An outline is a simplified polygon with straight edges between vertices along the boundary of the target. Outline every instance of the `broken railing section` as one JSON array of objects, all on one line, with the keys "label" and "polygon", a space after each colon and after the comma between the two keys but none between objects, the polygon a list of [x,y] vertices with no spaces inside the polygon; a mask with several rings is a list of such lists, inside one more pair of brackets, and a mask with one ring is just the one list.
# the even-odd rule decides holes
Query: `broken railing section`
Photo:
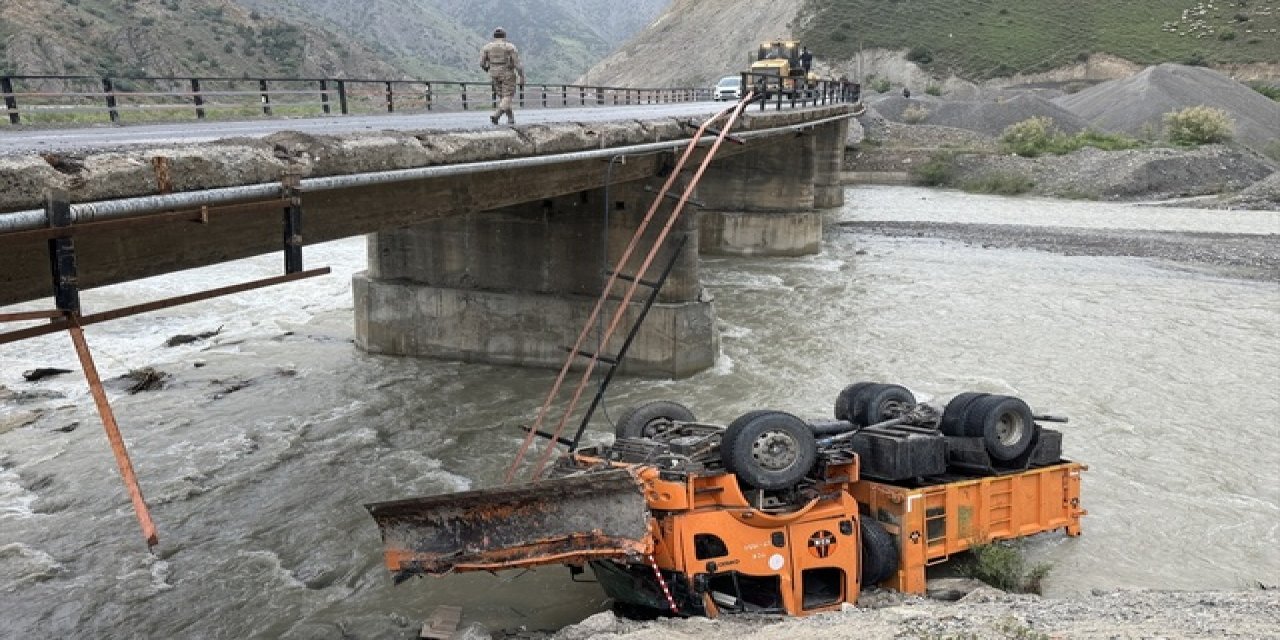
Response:
[{"label": "broken railing section", "polygon": [[488,571],[556,564],[582,564],[592,559],[639,557],[652,552],[653,540],[649,530],[649,514],[640,481],[628,470],[619,470],[553,479],[531,484],[369,504],[365,505],[382,532],[387,566],[398,582],[418,574],[439,575],[457,571]]},{"label": "broken railing section", "polygon": [[[302,206],[298,175],[288,175],[282,181],[282,200],[276,200],[231,206],[225,210],[256,209],[266,206],[282,209],[283,246],[285,274],[281,275],[115,309],[84,316],[81,308],[75,235],[141,223],[148,224],[183,222],[208,223],[209,207],[203,207],[197,212],[170,212],[143,220],[127,219],[74,225],[69,196],[65,190],[53,190],[47,195],[45,212],[49,228],[0,235],[0,245],[7,239],[27,239],[35,233],[47,237],[55,310],[0,314],[0,323],[48,320],[47,324],[0,333],[0,345],[66,330],[72,341],[147,545],[150,549],[158,544],[158,534],[132,464],[127,448],[104,389],[83,330],[83,326],[330,273],[329,267],[304,271],[302,259]],[[166,191],[167,164],[156,164],[157,176],[162,191]]]}]

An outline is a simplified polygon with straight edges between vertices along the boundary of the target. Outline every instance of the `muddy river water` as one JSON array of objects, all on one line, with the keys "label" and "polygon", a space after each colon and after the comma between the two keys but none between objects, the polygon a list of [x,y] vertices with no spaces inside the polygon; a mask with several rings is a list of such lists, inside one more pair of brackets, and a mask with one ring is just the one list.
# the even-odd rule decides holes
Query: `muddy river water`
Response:
[{"label": "muddy river water", "polygon": [[[596,585],[574,583],[562,568],[496,575],[472,574],[393,585],[381,562],[378,534],[362,503],[495,485],[521,438],[514,426],[534,414],[555,372],[369,356],[351,345],[350,274],[364,267],[364,243],[353,239],[308,249],[308,265],[332,265],[335,275],[89,328],[87,334],[107,380],[147,365],[171,374],[163,390],[130,395],[111,382],[114,405],[161,533],[156,555],[147,553],[89,398],[78,374],[25,383],[19,374],[34,367],[77,367],[67,338],[59,335],[0,348],[1,418],[31,424],[0,434],[0,637],[6,638],[275,638],[408,637],[436,604],[462,604],[465,618],[495,629],[559,627],[608,606]],[[833,211],[822,254],[794,259],[706,258],[703,279],[716,300],[723,343],[718,366],[684,381],[618,379],[607,402],[610,416],[633,402],[667,397],[689,404],[702,419],[727,421],[749,409],[776,408],[807,416],[828,416],[839,389],[858,379],[903,383],[925,400],[973,390],[1020,395],[1038,411],[1066,415],[1067,456],[1086,462],[1084,536],[1045,535],[1027,545],[1032,561],[1053,563],[1048,595],[1085,593],[1095,588],[1235,589],[1280,582],[1280,284],[1134,257],[1074,256],[929,237],[886,237],[834,222],[901,221],[1280,234],[1280,215],[985,197],[901,187],[850,189],[844,209]],[[86,309],[95,310],[273,273],[279,258],[269,256],[86,293]],[[217,337],[187,345],[164,347],[167,337],[221,329]]]}]

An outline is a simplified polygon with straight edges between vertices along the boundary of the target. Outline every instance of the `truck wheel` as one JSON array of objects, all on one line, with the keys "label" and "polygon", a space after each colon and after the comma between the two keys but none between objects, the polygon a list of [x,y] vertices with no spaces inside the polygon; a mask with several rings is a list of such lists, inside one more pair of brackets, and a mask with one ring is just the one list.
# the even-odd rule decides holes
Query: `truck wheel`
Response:
[{"label": "truck wheel", "polygon": [[772,411],[725,431],[723,442],[728,442],[727,454],[722,447],[722,455],[726,468],[747,485],[758,489],[771,490],[788,488],[800,481],[809,473],[816,461],[817,449],[815,438],[808,425],[802,420],[790,414]]},{"label": "truck wheel", "polygon": [[622,414],[615,425],[615,436],[622,438],[651,438],[658,434],[661,427],[672,421],[695,422],[695,416],[687,407],[675,402],[659,400],[648,402],[632,407]]},{"label": "truck wheel", "polygon": [[875,385],[875,383],[867,382],[859,382],[847,386],[841,391],[836,400],[834,410],[835,419],[853,422],[854,408],[863,397],[863,390]]},{"label": "truck wheel", "polygon": [[975,392],[967,392],[956,395],[947,404],[940,422],[940,429],[943,434],[951,436],[964,436],[968,435],[965,430],[966,416],[969,409],[977,399],[989,396],[990,394]]},{"label": "truck wheel", "polygon": [[869,516],[861,516],[859,520],[861,540],[862,564],[860,568],[861,586],[864,589],[874,586],[891,576],[897,571],[899,563],[898,551],[893,539],[880,523]]},{"label": "truck wheel", "polygon": [[983,438],[986,450],[993,459],[1004,461],[1011,461],[1026,453],[1034,439],[1036,426],[1030,409],[1024,401],[1015,397],[994,395],[976,400],[966,416],[966,430],[971,436]]},{"label": "truck wheel", "polygon": [[855,417],[854,424],[860,426],[869,426],[876,423],[895,418],[916,404],[916,399],[910,391],[900,385],[886,384],[879,384],[866,391],[866,398],[865,403],[859,407],[855,406]]},{"label": "truck wheel", "polygon": [[774,413],[781,413],[774,410],[752,410],[734,419],[726,428],[722,434],[720,446],[720,452],[721,460],[727,470],[731,464],[729,461],[732,457],[732,441],[728,438],[729,431],[739,430],[753,420],[763,415]]}]

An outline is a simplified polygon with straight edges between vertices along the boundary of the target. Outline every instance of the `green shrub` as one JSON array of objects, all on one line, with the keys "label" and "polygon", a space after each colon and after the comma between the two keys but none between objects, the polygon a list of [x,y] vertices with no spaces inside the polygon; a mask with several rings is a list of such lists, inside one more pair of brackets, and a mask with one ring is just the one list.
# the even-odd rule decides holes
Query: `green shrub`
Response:
[{"label": "green shrub", "polygon": [[906,55],[906,60],[922,65],[930,63],[933,59],[933,55],[927,48],[920,46],[910,48]]},{"label": "green shrub", "polygon": [[1025,157],[1034,157],[1049,151],[1054,146],[1055,140],[1062,138],[1062,134],[1056,127],[1052,118],[1045,116],[1036,116],[1007,127],[1002,134],[1001,140],[1012,152]]},{"label": "green shrub", "polygon": [[932,156],[926,162],[913,166],[910,172],[914,183],[925,186],[944,186],[949,185],[953,178],[954,170],[953,155],[948,153],[940,153]]},{"label": "green shrub", "polygon": [[1198,145],[1225,142],[1233,137],[1233,123],[1227,113],[1220,109],[1200,105],[1165,114],[1164,121],[1167,139],[1172,143],[1178,145]]},{"label": "green shrub", "polygon": [[1276,139],[1267,144],[1264,150],[1264,154],[1271,159],[1280,163],[1280,139]]},{"label": "green shrub", "polygon": [[871,81],[870,85],[872,89],[879,93],[887,93],[891,87],[890,81],[886,78],[877,78]]},{"label": "green shrub", "polygon": [[1108,134],[1087,130],[1070,137],[1057,129],[1052,119],[1045,116],[1037,116],[1010,126],[1003,132],[1001,139],[1008,151],[1024,157],[1035,157],[1046,153],[1065,154],[1087,147],[1094,147],[1108,151],[1138,148],[1144,146],[1144,142],[1125,136]]},{"label": "green shrub", "polygon": [[1052,569],[1051,565],[1043,563],[1027,568],[1022,548],[1010,542],[972,544],[968,560],[960,565],[960,570],[965,576],[980,580],[992,586],[1009,592],[1022,593],[1041,593],[1044,579]]},{"label": "green shrub", "polygon": [[903,121],[909,124],[920,124],[927,120],[930,112],[922,106],[916,105],[911,105],[904,110],[902,114]]},{"label": "green shrub", "polygon": [[1249,86],[1259,93],[1273,100],[1280,101],[1280,86],[1271,85],[1261,82],[1256,81],[1249,84]]},{"label": "green shrub", "polygon": [[1236,32],[1231,30],[1223,30],[1218,35],[1218,39],[1222,41],[1228,41],[1235,40],[1237,36]]},{"label": "green shrub", "polygon": [[1072,142],[1076,149],[1086,147],[1093,147],[1108,151],[1112,151],[1139,148],[1145,146],[1140,140],[1126,136],[1115,134],[1107,134],[1092,130],[1086,130],[1073,137]]},{"label": "green shrub", "polygon": [[926,85],[925,92],[927,95],[938,96],[942,96],[942,87],[938,84],[934,83],[930,83]]},{"label": "green shrub", "polygon": [[1035,185],[1034,181],[1024,175],[1016,173],[999,172],[987,174],[979,178],[965,182],[961,187],[965,192],[1001,195],[1018,195],[1026,193],[1032,189]]}]

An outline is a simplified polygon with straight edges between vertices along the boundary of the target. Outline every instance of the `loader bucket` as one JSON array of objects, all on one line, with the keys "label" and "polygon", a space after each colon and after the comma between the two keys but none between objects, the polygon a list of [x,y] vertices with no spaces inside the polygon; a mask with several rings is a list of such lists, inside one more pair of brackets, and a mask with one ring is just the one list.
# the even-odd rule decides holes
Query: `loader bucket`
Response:
[{"label": "loader bucket", "polygon": [[454,571],[493,570],[553,564],[579,564],[591,559],[618,558],[651,552],[653,543],[649,530],[650,517],[639,481],[627,470],[617,469],[514,486],[433,496],[365,505],[382,532],[387,567],[401,580],[415,574],[443,574]]}]

